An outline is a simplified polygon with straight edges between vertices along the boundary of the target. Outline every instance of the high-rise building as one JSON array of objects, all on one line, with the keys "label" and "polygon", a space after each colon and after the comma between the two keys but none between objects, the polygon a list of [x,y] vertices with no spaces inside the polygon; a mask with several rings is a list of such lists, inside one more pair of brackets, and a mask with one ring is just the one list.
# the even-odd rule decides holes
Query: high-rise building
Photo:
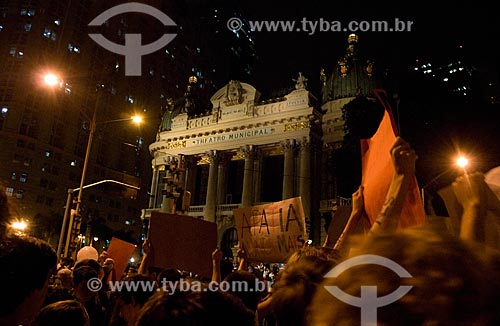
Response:
[{"label": "high-rise building", "polygon": [[[149,31],[155,30],[153,20],[141,19],[137,14],[124,15],[111,19],[102,26],[91,29],[86,25],[103,11],[121,2],[57,1],[42,0],[38,1],[0,1],[0,153],[0,182],[11,198],[14,217],[30,220],[30,233],[45,238],[55,245],[58,240],[68,189],[76,189],[73,199],[77,199],[94,109],[96,113],[96,126],[88,158],[88,168],[84,185],[90,185],[105,180],[113,180],[133,187],[107,182],[83,189],[81,205],[81,224],[75,219],[74,225],[82,235],[100,238],[98,245],[106,246],[113,233],[131,241],[137,240],[141,233],[140,211],[148,201],[147,192],[150,180],[149,154],[146,147],[154,138],[160,112],[161,74],[162,68],[154,54],[142,57],[142,76],[132,77],[124,75],[124,57],[106,50],[89,38],[88,32],[101,33],[111,41],[123,44],[126,32]],[[46,73],[57,75],[57,84],[50,88],[42,82]],[[133,114],[145,117],[144,125],[137,127],[128,121]],[[155,41],[153,33],[144,33],[143,43]],[[76,233],[73,248],[84,243],[76,243]]]},{"label": "high-rise building", "polygon": [[[245,27],[240,31],[229,30],[225,24],[229,16],[238,15],[238,11],[218,2],[200,1],[142,1],[164,12],[177,26],[163,26],[156,18],[137,12],[125,13],[109,18],[100,26],[88,26],[89,22],[109,8],[125,3],[121,1],[94,2],[41,0],[16,2],[0,1],[0,147],[1,151],[0,184],[5,187],[13,205],[16,217],[30,220],[32,233],[57,243],[69,190],[74,190],[72,199],[77,200],[94,110],[97,122],[90,149],[85,185],[94,185],[83,190],[80,208],[82,219],[76,218],[72,247],[84,244],[76,242],[80,233],[87,238],[97,236],[104,247],[114,233],[128,240],[138,240],[143,230],[139,219],[140,209],[148,206],[151,176],[149,144],[154,142],[162,116],[169,107],[171,100],[183,97],[189,80],[196,77],[196,85],[191,85],[196,95],[193,116],[204,116],[209,110],[208,104],[211,95],[226,82],[228,77],[250,80],[252,72],[252,61],[256,56],[253,40]],[[88,33],[100,33],[111,42],[124,45],[127,33],[140,33],[142,45],[154,42],[165,33],[175,33],[176,37],[166,47],[141,57],[142,76],[125,76],[125,56],[107,51],[91,39]],[[50,89],[42,83],[44,75],[51,72],[59,77],[58,84]],[[125,120],[135,114],[143,115],[145,122],[138,127]],[[131,187],[112,182],[98,183],[104,180],[113,180]],[[74,201],[70,208],[76,209]]]}]

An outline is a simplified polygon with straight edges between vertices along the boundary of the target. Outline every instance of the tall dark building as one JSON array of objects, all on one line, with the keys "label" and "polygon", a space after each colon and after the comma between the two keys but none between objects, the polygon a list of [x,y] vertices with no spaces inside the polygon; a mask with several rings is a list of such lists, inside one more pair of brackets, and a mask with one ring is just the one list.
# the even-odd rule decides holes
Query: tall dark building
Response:
[{"label": "tall dark building", "polygon": [[[14,217],[29,220],[31,234],[45,238],[55,245],[58,240],[68,189],[79,189],[89,135],[91,118],[95,109],[97,123],[89,155],[85,186],[104,180],[111,180],[139,188],[140,190],[107,182],[84,189],[81,204],[82,219],[79,232],[83,235],[100,238],[98,245],[106,246],[113,233],[131,241],[137,241],[141,233],[140,210],[147,203],[150,173],[148,145],[153,139],[160,114],[161,68],[154,55],[142,56],[142,77],[129,77],[124,74],[124,57],[110,52],[95,43],[88,35],[89,31],[101,33],[112,42],[123,43],[125,33],[154,29],[153,23],[143,19],[138,25],[139,15],[121,15],[110,20],[100,27],[89,28],[88,23],[105,10],[121,2],[115,1],[104,4],[91,1],[74,1],[70,2],[43,0],[39,1],[0,1],[0,147],[1,151],[0,184],[5,187],[12,203]],[[54,87],[50,88],[43,84],[44,75],[50,71],[61,78]],[[133,126],[128,119],[137,113],[145,118],[144,126]],[[144,43],[155,41],[144,37]],[[74,248],[84,243],[74,243]]]},{"label": "tall dark building", "polygon": [[[228,77],[250,80],[255,49],[250,34],[244,28],[238,32],[227,28],[226,20],[239,12],[219,2],[197,1],[142,1],[164,12],[177,26],[163,26],[156,18],[140,13],[124,13],[108,19],[100,26],[88,26],[89,22],[109,8],[124,3],[120,1],[97,2],[81,0],[69,2],[42,0],[38,1],[0,1],[0,147],[1,151],[0,184],[5,187],[13,205],[15,217],[30,220],[30,233],[46,238],[55,245],[58,241],[68,190],[79,188],[94,110],[97,123],[89,153],[85,186],[105,180],[113,180],[133,187],[107,182],[83,189],[81,204],[81,223],[75,223],[73,248],[84,244],[76,242],[80,233],[84,236],[100,238],[99,247],[114,234],[138,243],[141,234],[140,209],[148,206],[151,177],[151,157],[147,148],[154,140],[169,100],[183,97],[189,82],[196,76],[196,83],[189,83],[198,102],[192,114],[198,116],[206,115],[210,96],[225,83]],[[141,57],[142,76],[125,76],[125,57],[106,50],[91,39],[88,33],[100,33],[111,42],[124,45],[127,33],[141,33],[142,45],[154,42],[165,33],[178,34],[169,44],[155,52]],[[49,88],[43,84],[44,75],[51,72],[60,77],[56,86]],[[142,115],[146,121],[138,127],[125,120],[136,114]]]}]

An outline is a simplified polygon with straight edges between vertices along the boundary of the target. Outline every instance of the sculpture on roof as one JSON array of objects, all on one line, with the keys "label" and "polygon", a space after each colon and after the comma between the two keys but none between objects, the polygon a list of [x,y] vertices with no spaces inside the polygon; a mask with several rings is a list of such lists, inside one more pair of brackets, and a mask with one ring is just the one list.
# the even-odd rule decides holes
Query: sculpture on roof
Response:
[{"label": "sculpture on roof", "polygon": [[308,79],[301,73],[303,72],[299,72],[299,75],[297,79],[293,79],[294,82],[295,80],[295,89],[298,90],[302,89],[306,89],[307,85],[307,83]]},{"label": "sculpture on roof", "polygon": [[171,130],[172,121],[174,109],[174,104],[172,98],[167,98],[161,123],[159,130],[160,132],[163,131],[167,131]]}]

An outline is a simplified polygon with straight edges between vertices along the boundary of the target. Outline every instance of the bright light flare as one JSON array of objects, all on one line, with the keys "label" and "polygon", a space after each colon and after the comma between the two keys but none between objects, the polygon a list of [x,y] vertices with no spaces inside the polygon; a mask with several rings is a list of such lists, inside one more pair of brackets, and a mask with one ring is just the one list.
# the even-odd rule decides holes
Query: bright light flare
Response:
[{"label": "bright light flare", "polygon": [[25,231],[28,227],[28,226],[27,222],[20,220],[22,221],[13,221],[10,226],[11,226],[11,228],[21,232]]},{"label": "bright light flare", "polygon": [[137,124],[141,124],[143,122],[143,118],[141,116],[137,115],[136,115],[131,118],[133,122]]},{"label": "bright light flare", "polygon": [[44,76],[44,83],[49,86],[52,87],[56,86],[59,82],[59,79],[55,74],[49,73]]},{"label": "bright light flare", "polygon": [[469,160],[465,157],[461,156],[458,159],[457,157],[456,163],[459,167],[464,168],[469,164]]}]

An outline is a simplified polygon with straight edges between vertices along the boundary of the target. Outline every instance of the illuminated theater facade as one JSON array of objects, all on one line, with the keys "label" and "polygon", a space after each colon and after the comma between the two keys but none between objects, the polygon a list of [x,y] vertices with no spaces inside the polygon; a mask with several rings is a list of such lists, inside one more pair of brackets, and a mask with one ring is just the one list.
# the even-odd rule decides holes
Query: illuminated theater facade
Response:
[{"label": "illuminated theater facade", "polygon": [[[344,133],[342,113],[342,107],[357,96],[368,95],[376,85],[372,74],[373,64],[356,59],[357,37],[350,35],[346,56],[337,62],[331,74],[324,74],[322,98],[318,100],[307,88],[307,80],[300,72],[293,82],[294,89],[284,96],[270,100],[260,101],[260,93],[253,86],[233,79],[211,97],[211,113],[201,116],[189,116],[190,97],[188,93],[181,106],[167,109],[157,135],[157,139],[149,148],[152,155],[153,176],[149,208],[143,211],[142,219],[148,219],[152,211],[172,212],[169,197],[178,191],[177,211],[217,223],[220,247],[232,246],[237,240],[232,212],[235,208],[273,202],[295,197],[301,197],[310,239],[319,245],[325,236],[324,226],[332,217],[339,200],[335,192],[335,177],[328,167],[333,154],[341,145]],[[182,191],[190,193],[190,205],[182,208]]]}]

